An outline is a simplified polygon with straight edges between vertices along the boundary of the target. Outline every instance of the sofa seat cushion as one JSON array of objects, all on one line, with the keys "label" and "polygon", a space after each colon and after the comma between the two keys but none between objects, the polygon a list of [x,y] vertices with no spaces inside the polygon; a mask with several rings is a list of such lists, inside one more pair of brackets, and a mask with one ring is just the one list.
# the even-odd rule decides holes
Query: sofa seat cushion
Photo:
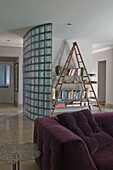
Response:
[{"label": "sofa seat cushion", "polygon": [[86,144],[92,156],[98,149],[100,149],[112,143],[113,143],[113,138],[109,135],[101,130],[99,127],[92,114],[88,109],[84,109],[86,110],[76,111],[78,112],[65,113],[58,115],[57,116],[61,124],[69,129],[82,138]]},{"label": "sofa seat cushion", "polygon": [[111,145],[107,145],[109,146],[104,147],[96,152],[95,153],[93,156],[93,159],[96,165],[99,170],[113,170],[113,144]]}]

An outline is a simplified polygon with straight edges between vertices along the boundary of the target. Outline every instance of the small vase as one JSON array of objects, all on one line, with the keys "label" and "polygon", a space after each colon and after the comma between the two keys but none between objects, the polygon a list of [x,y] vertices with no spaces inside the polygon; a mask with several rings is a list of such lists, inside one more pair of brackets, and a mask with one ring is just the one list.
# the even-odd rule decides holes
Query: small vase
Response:
[{"label": "small vase", "polygon": [[62,67],[58,65],[55,67],[56,76],[57,75],[59,75],[61,71]]}]

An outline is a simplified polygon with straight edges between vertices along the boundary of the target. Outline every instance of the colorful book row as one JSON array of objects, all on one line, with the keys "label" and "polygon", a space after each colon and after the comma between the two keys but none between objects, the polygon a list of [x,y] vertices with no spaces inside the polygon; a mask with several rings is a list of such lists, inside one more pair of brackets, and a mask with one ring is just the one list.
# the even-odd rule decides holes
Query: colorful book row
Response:
[{"label": "colorful book row", "polygon": [[[63,90],[60,92],[59,99],[73,99],[84,98],[85,96],[85,91],[75,90],[68,90],[70,91],[66,90]],[[57,91],[55,95],[56,97],[57,98],[58,93]]]},{"label": "colorful book row", "polygon": [[84,68],[69,68],[67,72],[67,76],[83,76],[84,74]]}]

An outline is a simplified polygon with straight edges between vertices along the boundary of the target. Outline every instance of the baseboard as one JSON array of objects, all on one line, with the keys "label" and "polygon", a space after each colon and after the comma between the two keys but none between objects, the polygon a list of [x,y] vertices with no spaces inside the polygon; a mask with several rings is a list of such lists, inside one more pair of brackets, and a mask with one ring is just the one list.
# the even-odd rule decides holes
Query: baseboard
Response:
[{"label": "baseboard", "polygon": [[100,106],[101,105],[105,105],[106,104],[105,101],[99,101]]},{"label": "baseboard", "polygon": [[109,108],[113,108],[113,104],[105,103],[105,107]]},{"label": "baseboard", "polygon": [[15,106],[19,108],[23,108],[23,104],[21,104],[15,103]]}]

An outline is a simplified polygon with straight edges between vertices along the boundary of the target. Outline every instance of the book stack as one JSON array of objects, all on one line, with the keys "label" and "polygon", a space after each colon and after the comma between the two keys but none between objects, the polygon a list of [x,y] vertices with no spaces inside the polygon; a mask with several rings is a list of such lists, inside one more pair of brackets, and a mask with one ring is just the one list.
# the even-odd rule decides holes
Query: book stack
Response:
[{"label": "book stack", "polygon": [[57,108],[64,108],[65,106],[65,105],[64,101],[58,101],[55,106]]},{"label": "book stack", "polygon": [[66,107],[74,107],[81,106],[81,101],[74,101],[71,103],[66,105]]},{"label": "book stack", "polygon": [[73,101],[73,106],[81,106],[81,101]]}]

